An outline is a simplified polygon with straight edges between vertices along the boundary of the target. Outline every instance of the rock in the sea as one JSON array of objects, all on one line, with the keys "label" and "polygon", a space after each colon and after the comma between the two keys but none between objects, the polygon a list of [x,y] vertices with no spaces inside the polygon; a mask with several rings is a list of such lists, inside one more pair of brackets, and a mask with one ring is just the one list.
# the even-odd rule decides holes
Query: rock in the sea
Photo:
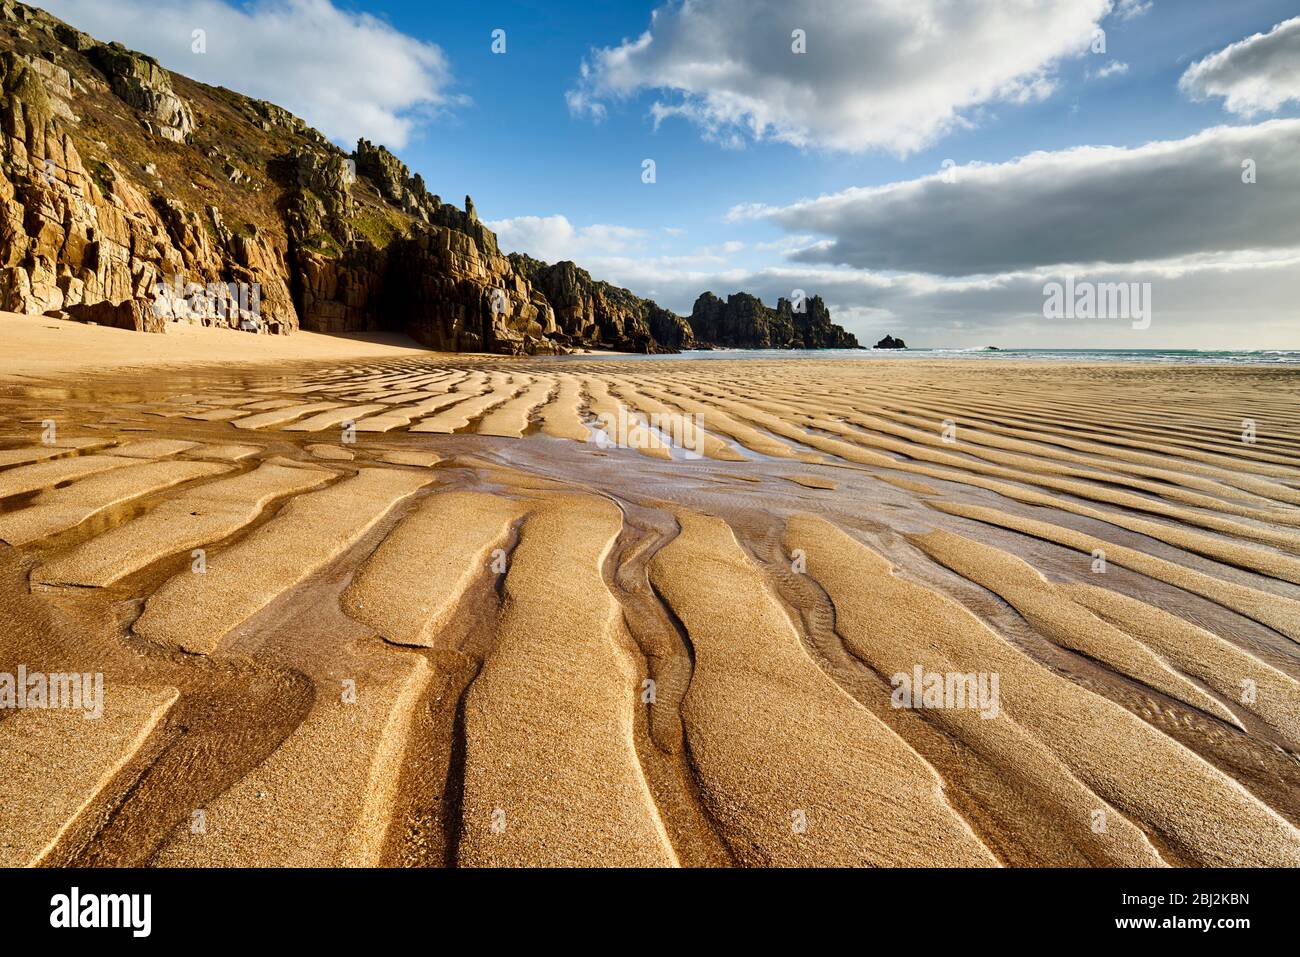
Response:
[{"label": "rock in the sea", "polygon": [[817,349],[857,349],[861,348],[855,336],[831,321],[829,310],[820,296],[815,295],[802,300],[802,308],[784,298],[779,299],[777,309],[778,316],[788,317],[793,329],[793,335],[789,342],[788,348]]},{"label": "rock in the sea", "polygon": [[686,319],[668,310],[662,308],[650,301],[649,321],[650,333],[654,340],[667,350],[678,351],[693,348],[695,344],[692,328]]},{"label": "rock in the sea", "polygon": [[841,327],[831,322],[829,312],[820,296],[802,299],[798,304],[781,297],[775,310],[766,306],[755,296],[743,292],[730,295],[725,302],[711,292],[705,292],[696,300],[689,322],[697,341],[727,348],[795,349],[860,348],[856,338]]},{"label": "rock in the sea", "polygon": [[902,339],[893,337],[887,334],[884,338],[877,342],[873,348],[878,349],[906,349],[907,347],[905,343]]}]

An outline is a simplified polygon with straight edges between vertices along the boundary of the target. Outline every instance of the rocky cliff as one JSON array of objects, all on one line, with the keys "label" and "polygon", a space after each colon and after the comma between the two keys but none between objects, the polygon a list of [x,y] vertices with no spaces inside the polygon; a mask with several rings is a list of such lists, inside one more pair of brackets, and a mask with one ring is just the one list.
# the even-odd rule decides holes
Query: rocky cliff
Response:
[{"label": "rocky cliff", "polygon": [[831,321],[829,311],[819,295],[796,302],[780,297],[776,309],[768,308],[756,297],[747,293],[731,294],[725,302],[711,292],[704,292],[695,303],[688,322],[697,341],[727,348],[795,349],[860,348],[855,337]]},{"label": "rocky cliff", "polygon": [[94,39],[36,8],[0,1],[0,308],[31,314],[50,314],[158,332],[171,320],[236,325],[266,333],[289,333],[299,327],[338,333],[397,326],[433,348],[517,353],[556,352],[558,331],[549,304],[497,249],[495,236],[479,222],[468,196],[463,210],[441,201],[389,151],[364,141],[349,155],[282,108],[171,74],[149,57]]},{"label": "rocky cliff", "polygon": [[510,258],[516,269],[544,294],[554,311],[556,322],[567,344],[612,348],[621,351],[646,352],[676,351],[694,346],[691,328],[683,318],[625,289],[592,278],[588,272],[569,260],[550,265],[523,254],[514,253]]},{"label": "rocky cliff", "polygon": [[[194,114],[173,88],[169,75],[150,60],[116,46],[102,45],[38,10],[0,1],[0,308],[31,314],[56,313],[156,332],[179,311],[174,280],[204,288],[203,313],[221,312],[233,324],[253,309],[259,311],[268,332],[287,332],[299,325],[286,281],[285,243],[262,219],[242,216],[236,226],[229,225],[221,210],[242,210],[253,203],[214,204],[216,168],[191,169]],[[179,194],[160,188],[164,175],[182,184]],[[258,286],[258,302],[237,291]]]},{"label": "rocky cliff", "polygon": [[467,195],[463,209],[443,201],[387,149],[362,139],[349,154],[279,106],[189,80],[142,54],[98,41],[36,8],[0,0],[0,309],[73,318],[157,333],[173,321],[228,325],[270,335],[306,329],[337,333],[397,328],[432,348],[517,354],[557,352],[580,346],[651,352],[687,349],[699,341],[731,345],[829,344],[836,337],[819,298],[817,316],[792,313],[784,299],[773,314],[754,299],[744,317],[691,321],[598,279],[569,261],[549,265],[522,255],[504,256]]}]

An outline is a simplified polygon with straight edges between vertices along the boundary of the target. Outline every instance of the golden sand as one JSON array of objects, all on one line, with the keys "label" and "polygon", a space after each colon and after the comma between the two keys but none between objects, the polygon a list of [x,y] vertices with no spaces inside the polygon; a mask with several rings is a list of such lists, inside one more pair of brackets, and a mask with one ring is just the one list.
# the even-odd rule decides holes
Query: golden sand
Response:
[{"label": "golden sand", "polygon": [[427,483],[428,479],[404,471],[367,469],[328,488],[295,498],[276,519],[258,528],[250,537],[209,557],[201,574],[191,568],[174,576],[150,598],[135,625],[136,634],[156,643],[193,652],[212,652],[224,635],[273,599],[342,553],[402,499]]},{"label": "golden sand", "polygon": [[637,757],[633,729],[638,674],[628,644],[621,636],[618,604],[604,586],[599,569],[621,527],[620,510],[604,499],[580,497],[541,506],[528,517],[511,558],[496,641],[465,702],[466,767],[460,862],[469,865],[671,865],[677,861]]},{"label": "golden sand", "polygon": [[364,336],[335,336],[301,331],[292,337],[256,336],[232,330],[177,324],[168,325],[167,335],[143,337],[128,330],[90,326],[75,322],[0,312],[0,335],[7,347],[0,355],[0,374],[55,374],[71,369],[101,370],[108,368],[199,365],[209,363],[274,363],[299,360],[320,360],[423,355],[423,348],[403,335],[391,334]]},{"label": "golden sand", "polygon": [[125,794],[139,770],[139,757],[178,696],[176,688],[150,689],[118,685],[105,691],[104,714],[89,720],[82,711],[71,709],[23,710],[10,717],[0,727],[6,746],[0,753],[0,866],[11,867],[59,864],[59,850],[96,823],[92,819]]},{"label": "golden sand", "polygon": [[427,498],[420,509],[402,522],[359,570],[342,598],[342,608],[352,617],[374,629],[380,636],[396,644],[435,647],[465,591],[474,580],[489,574],[495,561],[503,574],[508,532],[527,510],[519,501],[478,493],[449,492]]},{"label": "golden sand", "polygon": [[[1290,369],[813,359],[522,359],[442,355],[336,337],[262,337],[188,329],[155,338],[43,319],[1,317],[0,474],[0,675],[26,669],[106,673],[106,713],[98,723],[73,712],[0,710],[0,862],[199,865],[1298,865],[1300,861],[1300,414]],[[897,685],[918,671],[945,679],[997,675],[997,701],[898,701]]]}]

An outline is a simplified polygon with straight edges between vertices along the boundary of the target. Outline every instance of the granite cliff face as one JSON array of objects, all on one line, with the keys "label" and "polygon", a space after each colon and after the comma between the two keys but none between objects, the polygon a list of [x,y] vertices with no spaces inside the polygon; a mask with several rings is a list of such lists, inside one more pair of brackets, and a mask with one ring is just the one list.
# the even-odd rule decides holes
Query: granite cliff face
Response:
[{"label": "granite cliff face", "polygon": [[554,309],[556,322],[567,344],[635,352],[677,351],[694,345],[691,328],[685,320],[650,300],[642,299],[626,289],[593,279],[589,273],[569,260],[550,265],[517,252],[509,257],[517,270],[528,278],[544,295]]},{"label": "granite cliff face", "polygon": [[[284,246],[250,221],[233,230],[188,176],[189,203],[153,187],[163,165],[174,167],[185,140],[193,131],[192,115],[172,89],[166,73],[145,57],[99,44],[40,11],[7,2],[0,3],[0,299],[0,308],[30,314],[51,313],[155,332],[177,313],[178,296],[155,293],[175,279],[203,287],[213,286],[231,324],[240,320],[238,292],[231,307],[230,284],[260,285],[259,307],[267,331],[290,331],[299,325],[285,280]],[[148,150],[121,148],[124,138],[143,144],[159,140],[158,161],[131,163],[123,157],[151,155]]]},{"label": "granite cliff face", "polygon": [[781,297],[775,309],[767,307],[756,297],[747,293],[731,294],[725,302],[711,292],[705,292],[695,302],[689,323],[697,340],[726,348],[792,349],[860,348],[855,337],[830,321],[829,311],[820,296],[808,297],[798,304]]},{"label": "granite cliff face", "polygon": [[784,299],[774,312],[750,296],[702,297],[690,321],[628,291],[595,279],[571,261],[549,265],[520,254],[504,256],[467,195],[463,209],[443,201],[387,149],[362,139],[350,154],[280,107],[172,74],[148,56],[98,41],[36,8],[0,0],[0,309],[161,332],[170,321],[228,325],[263,334],[288,334],[299,328],[335,333],[397,329],[434,349],[521,354],[560,352],[579,347],[645,352],[675,351],[701,344],[790,347],[838,344],[844,337],[815,297],[806,313],[794,313]]},{"label": "granite cliff face", "polygon": [[188,80],[117,44],[103,44],[36,8],[0,1],[0,308],[30,314],[48,314],[158,332],[171,320],[239,326],[265,333],[290,333],[299,327],[335,333],[397,327],[434,348],[518,353],[557,352],[557,330],[550,305],[497,249],[495,236],[479,222],[468,197],[464,211],[442,201],[386,149],[362,140],[350,156],[282,108]]}]

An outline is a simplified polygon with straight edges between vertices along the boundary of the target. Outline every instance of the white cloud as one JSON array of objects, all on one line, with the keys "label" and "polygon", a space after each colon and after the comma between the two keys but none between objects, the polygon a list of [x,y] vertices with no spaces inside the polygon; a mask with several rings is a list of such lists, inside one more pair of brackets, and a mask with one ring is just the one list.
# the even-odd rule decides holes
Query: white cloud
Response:
[{"label": "white cloud", "polygon": [[755,243],[753,249],[757,252],[775,252],[786,255],[796,252],[813,243],[814,237],[809,234],[796,234],[782,237],[776,240]]},{"label": "white cloud", "polygon": [[486,225],[496,233],[500,247],[507,252],[521,252],[551,263],[563,260],[573,260],[586,267],[589,257],[623,254],[639,247],[647,234],[644,230],[616,225],[594,224],[580,228],[576,227],[562,214],[544,217],[524,216],[486,222]]},{"label": "white cloud", "polygon": [[[798,261],[962,276],[1065,263],[1125,263],[1207,253],[1300,246],[1295,227],[1300,217],[1300,124],[1299,120],[1275,120],[1254,126],[1213,128],[1182,140],[1155,142],[1137,148],[1081,147],[1057,152],[1037,152],[1008,163],[955,167],[948,182],[943,174],[871,188],[855,188],[782,207],[742,204],[727,217],[733,222],[757,218],[769,220],[794,233],[813,233],[830,238],[793,254]],[[1257,183],[1244,184],[1242,163],[1253,160]]]},{"label": "white cloud", "polygon": [[1193,64],[1181,77],[1179,85],[1183,92],[1199,101],[1218,96],[1224,98],[1224,108],[1232,113],[1249,117],[1264,112],[1274,112],[1289,102],[1300,102],[1300,16],[1277,24],[1267,33],[1258,33],[1231,45]]},{"label": "white cloud", "polygon": [[1090,70],[1087,75],[1091,79],[1104,79],[1112,76],[1128,74],[1129,69],[1129,63],[1112,59],[1104,66],[1094,71]]},{"label": "white cloud", "polygon": [[[1300,250],[1262,256],[1252,255],[1129,264],[1117,267],[1019,270],[982,277],[943,278],[915,273],[885,274],[864,270],[789,265],[759,269],[679,269],[660,261],[630,258],[606,260],[594,267],[594,274],[686,315],[700,293],[708,289],[721,296],[740,291],[752,292],[769,304],[799,288],[824,297],[834,319],[869,346],[887,333],[903,337],[911,346],[975,348],[990,344],[1011,347],[1245,349],[1300,348],[1300,325],[1295,322],[1294,290],[1300,273]],[[1152,323],[1149,329],[1135,330],[1129,320],[1049,320],[1043,317],[1044,284],[1062,280],[1067,273],[1095,282],[1151,282]]]},{"label": "white cloud", "polygon": [[1119,20],[1128,20],[1142,15],[1151,10],[1154,5],[1153,0],[1117,0],[1114,13]]},{"label": "white cloud", "polygon": [[[1040,100],[1054,89],[1053,71],[1058,62],[1087,50],[1097,24],[1112,11],[1112,0],[908,0],[681,0],[655,9],[649,31],[617,46],[593,50],[567,100],[572,111],[603,117],[607,101],[628,98],[650,89],[663,95],[650,109],[657,123],[678,116],[696,124],[706,136],[730,147],[767,137],[800,146],[856,151],[881,149],[904,155],[919,150],[954,129],[971,124],[971,112],[986,104]],[[791,52],[793,30],[806,31],[806,53]],[[1117,12],[1131,15],[1138,5],[1121,0]]]},{"label": "white cloud", "polygon": [[[286,107],[333,140],[350,147],[362,136],[400,150],[417,126],[433,113],[466,102],[450,90],[453,75],[441,48],[401,33],[390,24],[371,15],[340,9],[328,0],[252,0],[244,4],[206,0],[40,0],[46,10],[103,41],[115,40],[158,59],[165,67],[208,84],[219,85]],[[197,54],[192,48],[193,30],[205,30],[206,52]]]}]

